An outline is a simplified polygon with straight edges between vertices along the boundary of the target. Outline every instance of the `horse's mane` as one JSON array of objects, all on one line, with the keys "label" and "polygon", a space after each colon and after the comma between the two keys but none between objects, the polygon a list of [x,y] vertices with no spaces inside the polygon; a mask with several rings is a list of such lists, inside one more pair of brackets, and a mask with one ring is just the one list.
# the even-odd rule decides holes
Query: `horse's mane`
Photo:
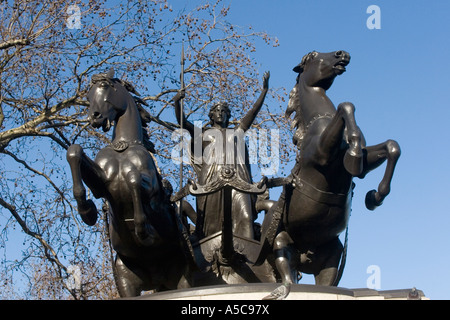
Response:
[{"label": "horse's mane", "polygon": [[[301,61],[297,66],[293,68],[293,71],[299,73],[299,77],[303,71],[306,64],[311,60],[317,56],[318,52],[317,51],[313,51],[303,56]],[[298,81],[298,78],[297,79]]]},{"label": "horse's mane", "polygon": [[296,83],[290,93],[289,96],[288,106],[286,110],[285,115],[288,119],[295,112],[294,118],[292,119],[291,128],[296,130],[293,137],[293,143],[300,149],[301,142],[304,136],[305,132],[305,126],[303,117],[301,112],[300,97],[298,85],[301,73],[303,72],[305,66],[310,60],[314,58],[317,53],[316,51],[312,51],[304,56],[299,64],[293,68],[293,71],[299,73],[296,79]]},{"label": "horse's mane", "polygon": [[299,73],[296,79],[296,83],[289,95],[288,106],[286,110],[285,115],[288,119],[295,112],[294,118],[292,119],[291,128],[296,130],[293,137],[293,144],[300,148],[306,129],[303,116],[301,110],[300,95],[298,85],[301,73],[302,73],[306,64],[311,60],[315,58],[318,53],[317,51],[313,51],[303,56],[301,62],[296,66],[293,69],[294,72]]},{"label": "horse's mane", "polygon": [[291,123],[291,129],[295,129],[293,137],[293,143],[300,149],[301,142],[304,136],[305,132],[305,128],[303,122],[304,122],[302,114],[300,111],[300,101],[297,83],[291,91],[289,96],[288,106],[285,113],[286,118],[290,118],[292,113],[296,112]]},{"label": "horse's mane", "polygon": [[108,73],[104,73],[94,74],[91,79],[91,85],[101,81],[105,81],[113,87],[116,82],[121,85],[131,94],[139,113],[141,120],[143,135],[143,141],[144,145],[149,152],[155,153],[155,145],[151,142],[146,129],[149,122],[151,122],[151,117],[149,113],[145,109],[143,106],[149,106],[146,102],[140,98],[139,99],[139,94],[131,83],[125,80],[116,78],[113,77],[113,71],[110,70]]}]

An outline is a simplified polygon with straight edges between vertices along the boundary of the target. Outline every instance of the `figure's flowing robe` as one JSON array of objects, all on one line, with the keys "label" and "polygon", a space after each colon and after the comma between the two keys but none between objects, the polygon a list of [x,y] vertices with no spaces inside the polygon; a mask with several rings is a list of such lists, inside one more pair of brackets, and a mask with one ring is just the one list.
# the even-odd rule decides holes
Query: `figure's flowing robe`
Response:
[{"label": "figure's flowing robe", "polygon": [[[240,147],[236,149],[234,139],[235,135],[231,134],[235,129],[211,129],[203,131],[202,152],[202,161],[193,166],[197,174],[198,182],[202,185],[214,182],[218,177],[222,169],[226,166],[233,168],[237,176],[246,182],[252,183],[252,179],[249,161],[248,150],[243,135],[238,136],[237,140]],[[201,238],[206,237],[222,230],[224,214],[224,201],[230,201],[227,199],[223,199],[224,195],[223,189],[211,194],[197,197],[197,222],[196,229],[197,235]],[[254,235],[253,224],[256,217],[255,202],[255,196],[250,194],[244,193],[233,189],[231,193],[231,204],[232,216],[233,234],[253,239]],[[217,134],[222,135],[222,147],[218,143]]]}]

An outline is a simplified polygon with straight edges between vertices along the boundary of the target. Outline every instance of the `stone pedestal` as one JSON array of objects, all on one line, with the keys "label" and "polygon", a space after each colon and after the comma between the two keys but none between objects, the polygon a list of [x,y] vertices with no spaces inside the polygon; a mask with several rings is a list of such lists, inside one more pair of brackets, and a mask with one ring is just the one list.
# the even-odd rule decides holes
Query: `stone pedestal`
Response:
[{"label": "stone pedestal", "polygon": [[[256,283],[252,284],[222,285],[209,286],[147,294],[136,298],[139,300],[260,300],[269,294],[280,285],[276,283]],[[351,289],[303,284],[296,284],[291,286],[291,290],[286,300],[419,300],[423,299],[428,300],[421,290],[411,289],[387,290],[379,291],[365,288],[357,289]]]}]

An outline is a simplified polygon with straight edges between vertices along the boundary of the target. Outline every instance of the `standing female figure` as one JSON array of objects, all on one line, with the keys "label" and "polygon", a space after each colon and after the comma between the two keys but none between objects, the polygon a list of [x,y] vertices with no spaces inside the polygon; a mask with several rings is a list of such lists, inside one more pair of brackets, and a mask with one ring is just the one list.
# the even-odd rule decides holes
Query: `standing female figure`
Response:
[{"label": "standing female figure", "polygon": [[[244,134],[251,126],[262,106],[268,90],[270,73],[266,72],[263,78],[263,90],[254,105],[233,129],[228,128],[231,113],[227,103],[218,103],[212,106],[209,115],[211,127],[197,128],[182,115],[180,101],[184,96],[184,90],[180,91],[174,98],[176,116],[179,124],[191,134],[193,147],[196,140],[195,134],[197,130],[202,133],[201,146],[202,156],[201,161],[196,161],[191,157],[191,161],[198,178],[198,183],[203,185],[214,182],[225,167],[233,166],[236,175],[246,182],[252,183],[252,179],[247,146],[245,145]],[[199,238],[203,238],[222,230],[222,224],[224,215],[223,208],[223,192],[220,190],[214,193],[197,197],[197,214],[196,233]],[[254,239],[254,221],[256,217],[255,202],[254,196],[232,189],[232,208],[233,234],[248,238]],[[238,152],[239,148],[244,152]]]}]

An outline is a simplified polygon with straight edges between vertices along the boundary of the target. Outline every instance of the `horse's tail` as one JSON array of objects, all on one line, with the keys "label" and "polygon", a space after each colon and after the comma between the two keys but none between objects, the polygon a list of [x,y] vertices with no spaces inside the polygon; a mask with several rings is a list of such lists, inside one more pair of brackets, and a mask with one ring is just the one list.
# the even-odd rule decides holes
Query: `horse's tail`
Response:
[{"label": "horse's tail", "polygon": [[[348,242],[348,234],[349,224],[347,223],[343,250],[337,276],[333,284],[333,286],[337,286],[339,283],[343,274],[347,256]],[[354,190],[356,186],[354,182],[352,182],[351,191],[351,197],[353,197],[353,190]]]},{"label": "horse's tail", "polygon": [[346,261],[347,256],[348,238],[348,224],[347,226],[345,236],[343,251],[341,258],[340,264],[339,266],[338,273],[335,280],[332,285],[333,286],[338,286],[339,283],[343,274],[344,269]]}]

